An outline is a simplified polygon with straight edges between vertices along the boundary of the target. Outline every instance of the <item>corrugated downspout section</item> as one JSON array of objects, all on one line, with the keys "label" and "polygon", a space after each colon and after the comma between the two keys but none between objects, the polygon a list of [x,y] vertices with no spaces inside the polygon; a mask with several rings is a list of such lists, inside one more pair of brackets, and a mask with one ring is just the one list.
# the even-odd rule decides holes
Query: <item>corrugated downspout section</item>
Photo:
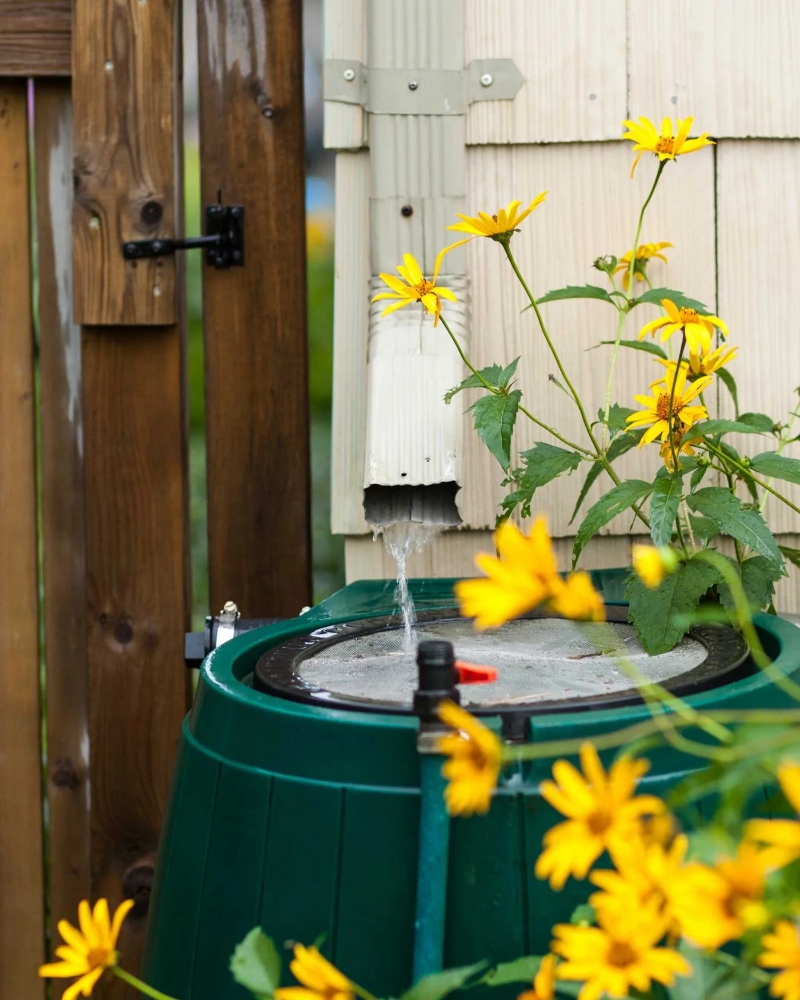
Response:
[{"label": "corrugated downspout section", "polygon": [[[462,523],[454,498],[461,484],[463,408],[457,401],[449,405],[444,402],[444,394],[465,378],[464,366],[446,331],[440,326],[433,328],[433,318],[416,303],[381,318],[384,301],[371,304],[367,376],[367,417],[364,479],[366,519],[376,525],[411,519],[452,526]],[[468,325],[467,278],[460,276],[440,276],[438,283],[454,290],[458,303],[445,302],[447,320],[465,351]],[[373,278],[371,294],[385,287],[379,278]]]}]

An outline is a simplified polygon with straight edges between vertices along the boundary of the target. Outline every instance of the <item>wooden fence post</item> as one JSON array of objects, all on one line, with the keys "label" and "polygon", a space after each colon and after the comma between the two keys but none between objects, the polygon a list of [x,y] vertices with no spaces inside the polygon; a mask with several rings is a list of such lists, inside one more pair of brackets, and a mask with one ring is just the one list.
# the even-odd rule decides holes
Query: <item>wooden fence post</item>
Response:
[{"label": "wooden fence post", "polygon": [[305,248],[302,5],[298,0],[210,0],[198,5],[202,192],[205,205],[215,202],[220,189],[225,203],[245,206],[245,267],[217,272],[204,270],[204,301],[210,593],[213,612],[232,598],[245,616],[293,616],[310,601],[309,474]]},{"label": "wooden fence post", "polygon": [[[180,234],[180,12],[177,0],[76,0],[73,41],[73,127],[76,187],[73,218],[76,320],[82,324],[87,613],[87,638],[91,809],[91,878],[93,897],[107,896],[113,906],[128,895],[137,902],[119,940],[128,970],[138,969],[156,847],[167,798],[176,741],[187,704],[187,679],[183,661],[183,635],[188,623],[187,471],[184,342],[175,258],[125,263],[121,251],[122,240]],[[103,989],[108,997],[130,992],[116,979]]]},{"label": "wooden fence post", "polygon": [[43,960],[44,928],[39,674],[36,477],[34,422],[35,405],[29,205],[27,81],[0,79],[0,258],[0,550],[0,666],[2,670],[3,690],[0,712],[0,997],[27,1000],[44,997],[44,987],[37,977],[37,965]]}]

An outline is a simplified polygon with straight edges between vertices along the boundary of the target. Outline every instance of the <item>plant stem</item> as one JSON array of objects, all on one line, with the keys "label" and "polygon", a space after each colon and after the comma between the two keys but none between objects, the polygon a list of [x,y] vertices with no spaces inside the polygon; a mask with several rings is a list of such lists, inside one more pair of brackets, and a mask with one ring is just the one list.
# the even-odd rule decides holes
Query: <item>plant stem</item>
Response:
[{"label": "plant stem", "polygon": [[682,340],[671,387],[667,423],[668,421],[668,431],[673,462],[673,469],[676,474],[679,468],[678,461],[678,455],[676,451],[673,430],[673,421],[674,417],[673,408],[676,385],[680,371],[682,359],[686,344],[685,331],[682,336]]},{"label": "plant stem", "polygon": [[[470,371],[481,383],[487,390],[494,394],[501,394],[502,390],[490,384],[473,365],[465,355],[456,337],[444,318],[440,315],[440,321],[447,331],[457,350],[463,362]],[[534,423],[550,433],[569,447],[580,452],[585,455],[595,458],[590,451],[568,440],[557,431],[533,415],[528,409],[520,405],[519,410]]]},{"label": "plant stem", "polygon": [[653,196],[667,161],[660,161],[654,181],[649,193],[640,211],[628,273],[628,299],[632,296],[636,255],[638,248],[645,212]]},{"label": "plant stem", "polygon": [[110,968],[116,976],[137,990],[156,1000],[174,1000],[176,999],[148,985],[133,975],[127,972],[116,964]]},{"label": "plant stem", "polygon": [[378,1000],[375,996],[367,990],[351,980],[350,981],[350,985],[355,993],[364,1000]]},{"label": "plant stem", "polygon": [[734,468],[742,472],[752,479],[755,483],[763,488],[780,500],[797,513],[800,514],[800,508],[768,484],[759,478],[749,469],[744,465],[723,452],[704,437],[703,442],[707,449],[723,461],[728,463]]}]

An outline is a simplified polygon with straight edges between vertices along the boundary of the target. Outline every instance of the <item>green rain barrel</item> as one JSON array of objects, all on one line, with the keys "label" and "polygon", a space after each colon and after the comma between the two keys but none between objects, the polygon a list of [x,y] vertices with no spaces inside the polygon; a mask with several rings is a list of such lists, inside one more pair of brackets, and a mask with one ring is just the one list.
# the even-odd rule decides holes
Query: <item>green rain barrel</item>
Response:
[{"label": "green rain barrel", "polygon": [[[411,985],[419,815],[419,758],[416,748],[417,720],[409,713],[378,704],[359,706],[307,684],[310,692],[293,691],[283,650],[339,640],[346,623],[392,615],[394,582],[372,581],[350,585],[299,618],[248,633],[219,647],[204,661],[194,707],[184,723],[150,910],[143,974],[150,984],[182,1000],[243,1000],[247,993],[231,980],[227,964],[236,944],[257,923],[279,943],[324,941],[321,949],[342,971],[380,997],[398,996]],[[445,943],[446,966],[464,965],[483,959],[502,961],[547,951],[552,923],[567,918],[588,893],[586,884],[571,882],[558,894],[532,875],[544,833],[560,818],[536,792],[536,783],[549,773],[551,762],[540,761],[505,779],[487,816],[452,821]],[[506,713],[484,706],[482,720],[500,734],[533,741],[585,738],[641,720],[648,714],[641,702],[609,699],[578,711],[571,705]],[[701,678],[705,689],[687,699],[697,707],[758,708],[785,705],[786,697],[746,663],[717,683]],[[794,624],[762,614],[756,620],[766,650],[788,675],[800,671],[800,633]],[[665,747],[654,752],[641,791],[663,795],[699,762]],[[454,616],[452,580],[411,580],[411,590],[421,619]],[[620,601],[626,570],[593,574],[612,613]],[[259,678],[265,662],[275,681],[268,694]]]}]

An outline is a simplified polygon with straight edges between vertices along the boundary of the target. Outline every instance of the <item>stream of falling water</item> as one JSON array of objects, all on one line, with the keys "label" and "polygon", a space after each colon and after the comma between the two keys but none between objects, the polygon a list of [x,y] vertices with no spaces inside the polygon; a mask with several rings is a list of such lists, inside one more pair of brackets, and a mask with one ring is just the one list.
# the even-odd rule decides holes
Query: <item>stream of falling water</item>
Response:
[{"label": "stream of falling water", "polygon": [[394,598],[403,615],[406,648],[411,650],[413,642],[413,627],[416,621],[414,603],[408,588],[407,561],[410,556],[422,551],[445,529],[443,525],[410,521],[403,521],[383,526],[376,534],[382,534],[385,547],[396,563],[397,571],[396,575],[397,583]]}]

